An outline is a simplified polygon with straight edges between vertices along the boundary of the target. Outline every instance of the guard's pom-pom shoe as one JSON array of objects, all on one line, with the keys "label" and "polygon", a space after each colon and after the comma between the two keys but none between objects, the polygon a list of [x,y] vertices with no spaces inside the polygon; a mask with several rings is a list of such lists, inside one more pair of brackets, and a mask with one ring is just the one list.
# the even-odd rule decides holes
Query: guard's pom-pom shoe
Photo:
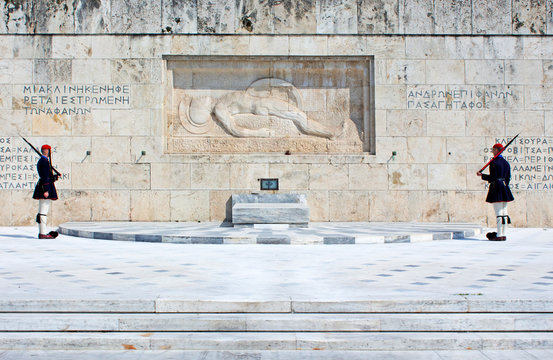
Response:
[{"label": "guard's pom-pom shoe", "polygon": [[54,239],[58,237],[59,233],[56,231],[50,231],[48,235],[49,235]]},{"label": "guard's pom-pom shoe", "polygon": [[52,235],[48,234],[39,234],[38,237],[40,239],[53,239]]},{"label": "guard's pom-pom shoe", "polygon": [[486,234],[486,236],[488,239],[489,240],[493,240],[491,239],[497,238],[497,232],[490,232]]},{"label": "guard's pom-pom shoe", "polygon": [[491,241],[506,241],[506,237],[504,236],[500,236],[498,237],[497,237],[489,239]]}]

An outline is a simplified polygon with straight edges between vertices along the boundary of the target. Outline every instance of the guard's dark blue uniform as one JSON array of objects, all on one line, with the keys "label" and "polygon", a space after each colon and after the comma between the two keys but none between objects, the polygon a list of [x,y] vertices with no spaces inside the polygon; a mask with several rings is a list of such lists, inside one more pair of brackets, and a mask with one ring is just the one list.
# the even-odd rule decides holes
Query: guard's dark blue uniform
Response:
[{"label": "guard's dark blue uniform", "polygon": [[510,167],[509,163],[500,155],[489,164],[490,175],[482,174],[482,179],[489,182],[489,190],[485,201],[491,203],[500,202],[509,202],[515,200],[509,187],[509,184],[511,176]]},{"label": "guard's dark blue uniform", "polygon": [[[43,154],[37,163],[37,169],[39,176],[39,180],[36,186],[34,191],[33,198],[38,200],[43,199],[58,200],[57,192],[55,187],[48,157]],[[48,198],[43,197],[45,192],[48,192]]]}]

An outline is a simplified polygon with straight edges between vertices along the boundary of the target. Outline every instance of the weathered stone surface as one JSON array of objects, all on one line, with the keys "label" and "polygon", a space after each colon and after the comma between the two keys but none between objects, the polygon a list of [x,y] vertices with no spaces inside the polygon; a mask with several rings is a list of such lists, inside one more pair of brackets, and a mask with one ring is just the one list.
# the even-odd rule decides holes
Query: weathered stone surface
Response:
[{"label": "weathered stone surface", "polygon": [[93,36],[91,40],[92,44],[92,53],[90,56],[93,58],[113,59],[124,58],[130,58],[130,44],[129,37],[127,36],[105,37],[107,36]]},{"label": "weathered stone surface", "polygon": [[190,189],[190,164],[182,163],[151,163],[151,189]]},{"label": "weathered stone surface", "polygon": [[547,136],[549,136],[553,135],[553,112],[551,111],[545,111],[545,133],[543,133]]},{"label": "weathered stone surface", "polygon": [[484,38],[484,58],[489,59],[515,59],[520,58],[520,54],[524,53],[523,51],[526,47],[524,44],[525,41],[519,37],[494,37],[490,36]]},{"label": "weathered stone surface", "polygon": [[209,51],[211,55],[250,55],[250,38],[243,36],[213,36],[210,40],[210,49]]},{"label": "weathered stone surface", "polygon": [[76,84],[108,84],[112,83],[111,73],[109,70],[111,66],[110,61],[105,59],[72,59],[72,82]]},{"label": "weathered stone surface", "polygon": [[111,164],[91,163],[72,163],[71,170],[72,178],[71,176],[72,189],[77,190],[88,190],[109,189],[111,185]]},{"label": "weathered stone surface", "polygon": [[236,191],[225,190],[210,191],[209,197],[210,203],[209,213],[210,215],[210,221],[221,221],[232,222],[232,204],[231,197]]},{"label": "weathered stone surface", "polygon": [[12,2],[5,2],[0,14],[0,33],[21,34],[30,33],[32,30],[32,24],[30,24],[30,18],[29,16],[32,12],[32,2],[24,1],[17,1]]},{"label": "weathered stone surface", "polygon": [[367,43],[363,37],[353,36],[328,36],[328,55],[366,55]]},{"label": "weathered stone surface", "polygon": [[[10,205],[11,209],[11,220],[14,225],[36,226],[35,218],[38,207],[38,202],[30,199],[32,199],[33,190],[17,190],[15,191],[11,191],[11,197],[12,205]],[[13,204],[17,204],[17,206],[13,206]]]},{"label": "weathered stone surface", "polygon": [[329,191],[307,191],[307,198],[308,204],[310,211],[310,221],[329,221]]},{"label": "weathered stone surface", "polygon": [[209,0],[200,0],[197,2],[198,20],[198,33],[208,33],[229,34],[234,33],[237,28],[237,16],[235,2],[230,0],[219,1]]},{"label": "weathered stone surface", "polygon": [[[71,127],[72,135],[77,136],[107,136],[111,134],[110,119],[110,110],[95,110],[94,113],[74,115],[71,118]],[[80,154],[84,159],[84,153]],[[90,150],[90,144],[87,150]],[[82,143],[81,139],[78,140]]]},{"label": "weathered stone surface", "polygon": [[357,33],[357,0],[320,0],[316,2],[317,4],[317,34],[353,34]]},{"label": "weathered stone surface", "polygon": [[426,164],[388,164],[389,173],[388,180],[389,182],[389,190],[427,190],[427,179],[428,177]]},{"label": "weathered stone surface", "polygon": [[[413,221],[427,222],[448,221],[447,212],[448,205],[447,200],[447,193],[443,191],[413,191],[408,193],[408,201],[407,205],[408,209],[411,214]],[[413,241],[412,237],[411,241]]]},{"label": "weathered stone surface", "polygon": [[[143,59],[119,59],[111,62],[111,77],[113,82],[118,84],[137,83],[143,84],[146,83],[150,83],[152,78],[152,61]],[[109,70],[109,67],[105,68]]]},{"label": "weathered stone surface", "polygon": [[329,191],[329,201],[330,207],[329,211],[330,217],[330,221],[368,221],[369,211],[369,195],[367,191]]},{"label": "weathered stone surface", "polygon": [[92,42],[90,37],[84,36],[65,36],[61,37],[57,36],[52,38],[52,57],[57,58],[88,58],[92,53]]},{"label": "weathered stone surface", "polygon": [[288,55],[289,51],[289,43],[288,36],[273,36],[258,35],[250,37],[249,47],[249,51],[250,55]]},{"label": "weathered stone surface", "polygon": [[466,166],[457,164],[428,164],[428,190],[466,190]]},{"label": "weathered stone surface", "polygon": [[553,109],[553,87],[548,85],[546,86],[525,86],[524,96],[525,102],[525,106],[527,109],[538,110],[549,110]]},{"label": "weathered stone surface", "polygon": [[359,34],[371,34],[396,33],[399,28],[399,2],[396,0],[380,0],[376,1],[366,0],[360,0],[357,5],[358,7],[358,24],[357,28]]},{"label": "weathered stone surface", "polygon": [[376,161],[379,163],[384,163],[397,162],[399,163],[407,161],[407,148],[406,137],[377,137],[376,142]]},{"label": "weathered stone surface", "polygon": [[93,1],[83,0],[79,0],[74,2],[75,10],[75,33],[81,33],[85,34],[96,33],[109,33],[111,30],[111,23],[110,14],[112,1],[106,0],[99,0]]},{"label": "weathered stone surface", "polygon": [[512,28],[513,34],[546,34],[546,21],[547,5],[546,0],[514,0],[512,3]]},{"label": "weathered stone surface", "polygon": [[39,84],[60,83],[70,83],[72,79],[72,64],[71,60],[59,59],[34,59],[34,71],[33,78],[34,82]]},{"label": "weathered stone surface", "polygon": [[400,85],[381,85],[379,86],[375,86],[375,103],[376,109],[384,109],[388,110],[397,109],[405,109],[406,99],[405,87]]},{"label": "weathered stone surface", "polygon": [[67,33],[69,34],[75,31],[74,6],[75,2],[71,0],[61,0],[56,2],[44,1],[33,2],[32,9],[32,22],[36,33]]},{"label": "weathered stone surface", "polygon": [[399,1],[399,32],[402,34],[430,34],[434,33],[434,24],[435,20],[434,7],[432,2],[425,1],[421,2],[405,1]]},{"label": "weathered stone surface", "polygon": [[366,46],[367,52],[372,54],[378,58],[392,58],[396,57],[401,58],[405,57],[406,51],[406,37],[390,37],[392,38],[377,36],[370,37],[370,36],[366,38]]},{"label": "weathered stone surface", "polygon": [[502,84],[505,80],[505,76],[504,61],[500,60],[465,60],[466,72],[466,84]]},{"label": "weathered stone surface", "polygon": [[32,130],[34,135],[58,136],[63,135],[67,135],[71,134],[71,119],[66,115],[32,115]]},{"label": "weathered stone surface", "polygon": [[369,221],[406,221],[411,218],[409,208],[404,204],[408,204],[409,196],[407,191],[375,191],[369,193]]},{"label": "weathered stone surface", "polygon": [[442,137],[427,137],[422,136],[418,137],[407,137],[407,151],[408,161],[412,163],[442,163],[446,161],[446,138]]},{"label": "weathered stone surface", "polygon": [[128,221],[130,212],[130,194],[128,191],[114,190],[109,191],[103,191],[91,192],[91,200],[92,204],[91,211],[91,220],[96,221],[104,219],[110,219],[116,221]]},{"label": "weathered stone surface", "polygon": [[150,164],[111,164],[111,189],[150,189]]},{"label": "weathered stone surface", "polygon": [[[458,221],[467,221],[472,222],[485,223],[487,208],[484,202],[486,196],[484,192],[449,191],[448,191],[448,215],[449,221],[455,222]],[[469,174],[467,175],[472,177],[477,178],[474,171],[474,175]]]},{"label": "weathered stone surface", "polygon": [[77,191],[63,190],[58,192],[59,198],[51,208],[51,215],[49,215],[49,220],[51,224],[60,224],[69,221],[91,221],[91,197],[89,192],[85,191]]},{"label": "weathered stone surface", "polygon": [[500,0],[472,0],[473,8],[473,34],[509,34],[512,32],[511,21],[511,3]]},{"label": "weathered stone surface", "polygon": [[328,49],[328,36],[307,37],[309,36],[294,36],[290,35],[289,38],[289,51],[290,55],[327,55]]},{"label": "weathered stone surface", "polygon": [[130,194],[130,221],[170,221],[170,191],[132,191]]},{"label": "weathered stone surface", "polygon": [[317,32],[317,2],[313,0],[298,1],[288,0],[285,0],[273,3],[274,23],[274,30],[276,34],[313,34]]},{"label": "weathered stone surface", "polygon": [[432,84],[462,84],[465,79],[465,62],[461,60],[426,60],[426,82]]},{"label": "weathered stone surface", "polygon": [[274,22],[273,9],[274,3],[268,2],[261,2],[253,0],[245,0],[237,2],[236,7],[237,7],[236,12],[238,20],[236,32],[245,34],[254,33],[259,33],[270,34],[274,33]]},{"label": "weathered stone surface", "polygon": [[161,28],[161,32],[180,34],[191,34],[196,33],[198,28],[197,19],[198,10],[196,1],[185,1],[171,0],[164,4],[161,9],[162,13]]},{"label": "weathered stone surface", "polygon": [[506,113],[506,134],[514,134],[521,133],[525,136],[540,136],[544,134],[545,130],[544,111],[524,111],[522,112],[514,111]]},{"label": "weathered stone surface", "polygon": [[334,190],[345,190],[348,186],[348,169],[347,165],[321,164],[313,164],[309,166],[309,190],[316,190],[329,189]]},{"label": "weathered stone surface", "polygon": [[137,109],[135,110],[111,110],[111,134],[121,136],[146,136],[150,135],[150,109]]},{"label": "weathered stone surface", "polygon": [[349,164],[349,190],[384,190],[388,189],[388,170],[385,164]]},{"label": "weathered stone surface", "polygon": [[425,61],[421,60],[388,60],[386,66],[387,70],[386,75],[387,84],[416,84],[425,83]]},{"label": "weathered stone surface", "polygon": [[432,136],[464,136],[466,124],[465,121],[465,111],[431,111],[427,113],[427,135]]},{"label": "weathered stone surface", "polygon": [[425,37],[411,36],[405,38],[405,50],[407,58],[418,59],[442,59],[444,53],[446,53],[445,41],[445,37]]},{"label": "weathered stone surface", "polygon": [[[480,162],[485,156],[489,155],[489,149],[493,144],[487,143],[487,139],[481,136],[473,137],[465,136],[467,137],[447,137],[447,162],[454,164],[471,164]],[[487,135],[492,136],[492,133],[483,133]]]},{"label": "weathered stone surface", "polygon": [[191,188],[196,189],[229,189],[230,183],[230,164],[225,164],[214,163],[210,164],[191,164]]},{"label": "weathered stone surface", "polygon": [[307,190],[309,182],[309,170],[307,164],[269,164],[269,178],[279,178],[279,188],[282,190]]},{"label": "weathered stone surface", "polygon": [[171,221],[209,221],[209,211],[210,205],[209,197],[210,191],[171,191],[170,205],[171,209]]},{"label": "weathered stone surface", "polygon": [[124,163],[130,161],[130,139],[127,137],[119,137],[112,136],[108,137],[92,137],[90,158],[93,162],[116,163]]},{"label": "weathered stone surface", "polygon": [[150,2],[135,2],[127,0],[120,1],[112,1],[111,6],[111,31],[117,33],[131,34],[132,33],[159,33],[161,29],[161,2],[154,1]]},{"label": "weathered stone surface", "polygon": [[440,34],[472,34],[472,7],[470,1],[465,1],[447,0],[445,1],[439,1],[434,3],[435,9],[435,33]]},{"label": "weathered stone surface", "polygon": [[242,163],[238,164],[230,164],[230,189],[240,189],[259,190],[260,186],[259,179],[268,177],[269,171],[269,164],[255,164]]},{"label": "weathered stone surface", "polygon": [[544,74],[543,70],[545,66],[542,61],[536,60],[505,60],[505,84],[539,84],[544,82]]},{"label": "weathered stone surface", "polygon": [[422,136],[426,134],[426,111],[418,110],[391,110],[386,112],[386,134],[389,136]]},{"label": "weathered stone surface", "polygon": [[484,37],[470,36],[457,36],[453,37],[445,37],[445,43],[446,53],[447,58],[458,59],[482,59],[484,56]]}]

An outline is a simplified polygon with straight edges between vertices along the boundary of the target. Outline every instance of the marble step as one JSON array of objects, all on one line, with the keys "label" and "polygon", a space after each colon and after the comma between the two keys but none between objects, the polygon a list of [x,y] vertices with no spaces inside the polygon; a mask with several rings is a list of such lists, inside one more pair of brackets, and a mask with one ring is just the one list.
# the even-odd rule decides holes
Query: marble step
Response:
[{"label": "marble step", "polygon": [[251,350],[286,350],[381,351],[392,349],[396,351],[427,350],[512,350],[535,349],[553,349],[553,332],[518,333],[488,332],[482,333],[450,332],[430,332],[420,333],[402,332],[380,333],[355,332],[345,333],[277,332],[264,333],[260,332],[167,332],[163,333],[149,332],[144,333],[114,332],[105,333],[69,332],[0,332],[0,351],[9,350],[136,350],[236,350],[244,351]]},{"label": "marble step", "polygon": [[391,332],[395,331],[424,332],[454,331],[491,332],[506,331],[553,331],[553,313],[517,314],[510,313],[498,314],[487,314],[483,313],[471,314],[107,314],[97,313],[93,314],[11,313],[1,313],[0,318],[0,331],[6,332],[21,331],[27,332],[58,331],[98,331],[127,332],[131,331],[154,332],[180,331],[193,332],[209,331],[226,332],[286,332]]},{"label": "marble step", "polygon": [[134,299],[130,300],[106,299],[24,299],[6,300],[0,299],[0,313],[23,312],[56,312],[119,313],[509,313],[553,313],[553,299],[482,299],[478,296],[470,296],[461,294],[440,299],[400,299],[336,300],[332,301],[292,299],[283,297],[267,300],[196,300],[174,299]]},{"label": "marble step", "polygon": [[188,360],[234,360],[238,359],[265,360],[335,360],[339,359],[356,360],[477,360],[504,359],[553,359],[553,349],[528,349],[526,350],[455,350],[397,351],[360,351],[336,350],[332,351],[318,350],[268,350],[264,351],[246,350],[223,350],[217,351],[195,350],[134,350],[130,351],[124,350],[14,350],[0,351],[0,359],[5,360],[99,360]]}]

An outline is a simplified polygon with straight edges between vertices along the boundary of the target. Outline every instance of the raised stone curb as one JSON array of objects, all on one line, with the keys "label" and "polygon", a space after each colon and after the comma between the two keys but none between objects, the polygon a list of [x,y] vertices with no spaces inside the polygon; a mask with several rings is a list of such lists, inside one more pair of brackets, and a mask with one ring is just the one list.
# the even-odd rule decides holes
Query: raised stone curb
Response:
[{"label": "raised stone curb", "polygon": [[342,244],[366,244],[405,243],[426,241],[460,239],[474,236],[482,233],[482,228],[476,224],[456,223],[311,223],[308,228],[295,228],[263,227],[235,228],[223,226],[219,223],[162,223],[86,222],[70,222],[59,225],[59,233],[71,236],[108,240],[165,243],[196,244],[270,244],[293,245],[323,244],[327,245]]}]

